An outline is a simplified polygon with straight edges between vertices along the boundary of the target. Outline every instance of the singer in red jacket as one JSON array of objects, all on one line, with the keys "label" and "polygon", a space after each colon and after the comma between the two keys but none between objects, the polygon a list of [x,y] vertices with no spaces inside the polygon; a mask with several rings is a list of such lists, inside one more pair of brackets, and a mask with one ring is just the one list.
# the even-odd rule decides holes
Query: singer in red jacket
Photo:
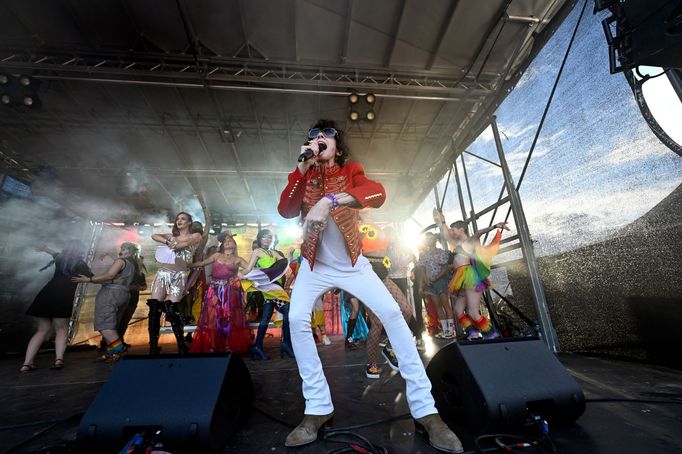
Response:
[{"label": "singer in red jacket", "polygon": [[300,163],[289,175],[287,185],[281,194],[278,211],[285,218],[302,217],[304,240],[301,250],[302,261],[291,297],[290,314],[290,327],[293,347],[300,375],[303,381],[302,390],[306,403],[303,421],[288,435],[285,444],[288,448],[315,442],[320,428],[332,418],[334,409],[329,388],[311,332],[310,317],[315,300],[333,288],[340,288],[354,295],[370,308],[382,322],[398,360],[401,374],[406,382],[406,397],[415,423],[426,430],[431,445],[445,452],[463,452],[459,438],[440,420],[431,393],[431,386],[407,325],[397,304],[361,252],[360,234],[358,230],[358,208],[379,208],[387,198],[381,183],[368,179],[361,164],[346,162],[349,152],[343,141],[343,134],[331,120],[319,120],[309,132],[307,144],[302,147]]}]

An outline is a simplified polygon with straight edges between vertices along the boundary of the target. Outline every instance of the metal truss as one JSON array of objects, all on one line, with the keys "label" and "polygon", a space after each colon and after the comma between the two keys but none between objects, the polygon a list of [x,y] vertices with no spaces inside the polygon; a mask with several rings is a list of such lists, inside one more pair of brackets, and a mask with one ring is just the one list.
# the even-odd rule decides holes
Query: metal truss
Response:
[{"label": "metal truss", "polygon": [[[485,214],[492,212],[490,223],[488,227],[492,226],[499,207],[509,204],[513,217],[517,233],[502,240],[501,243],[512,243],[499,249],[499,253],[520,249],[522,253],[522,259],[527,268],[530,284],[530,290],[539,320],[540,335],[550,351],[555,353],[559,351],[559,341],[553,326],[540,277],[531,237],[520,197],[507,163],[503,146],[500,137],[495,116],[491,116],[486,123],[492,128],[499,163],[489,160],[470,152],[465,151],[459,155],[464,180],[463,185],[459,175],[456,157],[452,167],[458,192],[458,199],[463,220],[471,224],[473,232],[479,230],[477,221]],[[503,182],[498,201],[480,210],[475,210],[472,192],[472,186],[469,181],[465,162],[464,154],[498,167],[502,171]],[[463,188],[466,188],[470,210],[466,210]],[[494,312],[490,304],[491,300],[488,294],[485,299],[489,306],[489,310],[492,317]],[[436,205],[440,208],[440,201],[436,193]],[[506,192],[507,196],[503,197]]]},{"label": "metal truss", "polygon": [[192,56],[185,54],[170,54],[76,51],[10,48],[0,49],[0,68],[33,72],[39,70],[44,77],[98,79],[110,77],[122,80],[153,83],[165,80],[198,82],[200,86],[209,85],[213,88],[240,88],[227,83],[242,84],[252,89],[267,91],[267,87],[308,87],[308,91],[319,93],[321,89],[340,89],[375,93],[379,96],[388,96],[392,93],[403,92],[457,98],[465,95],[469,97],[482,97],[492,94],[499,82],[501,75],[494,73],[483,74],[478,77],[466,74],[418,71],[399,71],[377,68],[357,68],[346,66],[316,65],[248,59],[228,59],[221,57],[200,58],[196,64]]},{"label": "metal truss", "polygon": [[[86,297],[87,284],[82,283],[78,284],[76,292],[74,296],[72,314],[69,323],[67,341],[69,345],[77,334],[78,322],[82,307]],[[103,228],[103,223],[93,223],[88,248],[85,261],[90,267],[95,258],[95,254]]]}]

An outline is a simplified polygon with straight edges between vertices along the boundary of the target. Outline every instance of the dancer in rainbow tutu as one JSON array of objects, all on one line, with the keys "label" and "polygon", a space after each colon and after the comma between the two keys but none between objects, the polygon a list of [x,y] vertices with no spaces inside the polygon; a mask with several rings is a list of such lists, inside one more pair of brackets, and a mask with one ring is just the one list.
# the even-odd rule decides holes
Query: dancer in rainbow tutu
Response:
[{"label": "dancer in rainbow tutu", "polygon": [[[488,318],[482,315],[480,309],[480,301],[483,292],[491,288],[490,271],[492,261],[498,252],[503,229],[510,230],[504,221],[487,228],[477,231],[473,235],[469,235],[468,227],[466,221],[459,221],[452,223],[448,228],[442,213],[438,213],[434,218],[450,244],[455,246],[454,253],[454,275],[448,287],[450,293],[456,295],[455,310],[459,322],[466,334],[468,339],[491,339],[499,337],[499,334]],[[498,229],[492,241],[487,245],[481,245],[480,240],[480,235]]]}]

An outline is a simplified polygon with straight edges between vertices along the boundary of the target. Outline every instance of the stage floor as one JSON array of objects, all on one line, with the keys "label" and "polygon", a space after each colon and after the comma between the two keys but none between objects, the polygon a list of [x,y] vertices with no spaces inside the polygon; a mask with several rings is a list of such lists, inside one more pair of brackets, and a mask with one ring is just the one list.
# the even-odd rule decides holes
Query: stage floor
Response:
[{"label": "stage floor", "polygon": [[[558,453],[682,453],[682,371],[667,368],[622,361],[578,355],[562,354],[560,360],[581,385],[588,401],[586,411],[573,425],[550,427],[550,434]],[[67,352],[65,367],[60,371],[49,370],[53,356],[48,353],[41,354],[36,360],[37,370],[20,375],[21,358],[0,359],[0,401],[3,407],[0,413],[0,451],[4,452],[35,435],[35,438],[12,452],[72,452],[80,414],[86,410],[115,365],[92,362],[97,353],[93,350]],[[324,440],[294,450],[282,446],[291,426],[297,424],[303,414],[303,402],[295,360],[278,357],[278,338],[267,338],[266,351],[274,359],[261,362],[243,356],[250,370],[256,392],[255,409],[224,451],[231,453],[325,453],[343,445]],[[381,379],[369,380],[364,375],[365,352],[363,347],[353,352],[344,350],[341,336],[332,336],[332,345],[318,347],[332,392],[335,408],[334,429],[386,419],[408,413],[404,384],[400,375],[384,365]],[[356,430],[376,445],[384,446],[390,453],[436,453],[425,440],[415,433],[412,419],[405,418]],[[121,390],[122,398],[133,399],[144,392],[150,384],[141,380]],[[427,341],[427,350],[422,356],[426,364],[447,341]],[[474,451],[473,435],[455,427],[468,451]],[[144,347],[134,347],[132,353],[144,353]],[[171,352],[173,347],[167,344],[163,350]],[[201,386],[201,383],[188,383],[187,386]]]}]

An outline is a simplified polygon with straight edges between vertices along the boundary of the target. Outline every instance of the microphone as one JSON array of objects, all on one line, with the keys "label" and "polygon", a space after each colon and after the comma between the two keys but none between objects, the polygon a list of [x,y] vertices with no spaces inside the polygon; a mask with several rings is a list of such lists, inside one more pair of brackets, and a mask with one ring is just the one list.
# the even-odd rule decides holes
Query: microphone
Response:
[{"label": "microphone", "polygon": [[[298,157],[298,162],[303,162],[313,157],[314,155],[313,151],[311,150],[306,150],[305,152],[301,153]],[[327,149],[326,143],[322,142],[318,142],[319,153]]]}]

